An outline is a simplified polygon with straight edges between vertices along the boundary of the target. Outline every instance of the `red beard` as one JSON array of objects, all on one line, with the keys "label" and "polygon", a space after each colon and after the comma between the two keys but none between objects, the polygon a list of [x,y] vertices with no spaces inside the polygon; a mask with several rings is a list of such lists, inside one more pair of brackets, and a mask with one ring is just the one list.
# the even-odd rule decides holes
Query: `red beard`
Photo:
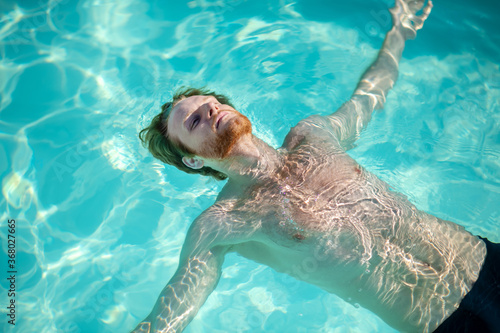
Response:
[{"label": "red beard", "polygon": [[198,155],[202,157],[223,159],[228,156],[235,143],[240,139],[240,137],[246,134],[250,134],[252,130],[251,124],[247,117],[239,113],[237,116],[230,120],[223,132],[218,135],[214,143],[207,143],[203,145]]}]

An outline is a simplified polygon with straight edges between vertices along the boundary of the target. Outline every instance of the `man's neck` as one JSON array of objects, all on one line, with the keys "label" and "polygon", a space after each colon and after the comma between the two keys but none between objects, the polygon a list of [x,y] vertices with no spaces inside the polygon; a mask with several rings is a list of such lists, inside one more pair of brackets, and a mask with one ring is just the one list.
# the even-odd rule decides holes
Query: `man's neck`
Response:
[{"label": "man's neck", "polygon": [[258,138],[252,135],[248,135],[244,140],[240,140],[232,149],[228,157],[221,160],[213,160],[205,164],[227,175],[229,179],[228,185],[232,187],[239,187],[243,188],[251,185],[274,174],[277,168],[281,166],[283,162],[283,158],[279,151],[273,148]]}]

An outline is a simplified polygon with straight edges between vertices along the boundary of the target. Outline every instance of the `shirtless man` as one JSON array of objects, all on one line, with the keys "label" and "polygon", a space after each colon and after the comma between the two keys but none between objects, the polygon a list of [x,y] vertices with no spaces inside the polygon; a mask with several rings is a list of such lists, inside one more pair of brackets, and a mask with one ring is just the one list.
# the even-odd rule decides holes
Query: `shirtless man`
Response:
[{"label": "shirtless man", "polygon": [[[345,152],[370,120],[372,111],[382,107],[387,93],[397,79],[399,63],[406,39],[413,39],[431,11],[432,5],[430,1],[424,6],[423,1],[397,0],[391,11],[393,24],[375,61],[362,77],[351,99],[335,112],[327,116],[313,115],[299,122],[287,135],[281,148],[276,150],[251,134],[251,122],[232,107],[226,97],[205,90],[189,89],[176,93],[172,103],[164,104],[162,111],[140,135],[154,156],[187,172],[229,179],[214,204],[195,219],[188,232],[180,257],[178,269],[163,290],[149,316],[137,326],[134,332],[180,332],[186,327],[218,283],[225,254],[233,252],[314,285],[370,310],[396,329],[407,332],[429,332],[435,330],[461,332],[449,325],[463,324],[463,300],[488,265],[493,265],[486,255],[494,244],[472,235],[462,227],[420,211],[403,196],[391,191],[385,183],[362,168]],[[495,319],[483,319],[483,332],[494,331]],[[482,323],[472,322],[477,329]]]}]

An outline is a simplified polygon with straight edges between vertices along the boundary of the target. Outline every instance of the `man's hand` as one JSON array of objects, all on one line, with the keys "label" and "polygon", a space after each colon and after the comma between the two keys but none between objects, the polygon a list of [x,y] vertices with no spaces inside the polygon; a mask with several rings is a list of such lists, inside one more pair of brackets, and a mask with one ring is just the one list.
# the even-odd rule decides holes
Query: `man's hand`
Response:
[{"label": "man's hand", "polygon": [[[417,30],[421,29],[425,21],[429,15],[433,6],[432,1],[429,0],[424,8],[425,0],[396,0],[395,6],[390,9],[393,21],[394,28],[401,33],[402,37],[406,40],[415,38]],[[421,10],[423,12],[419,15],[415,15]]]}]

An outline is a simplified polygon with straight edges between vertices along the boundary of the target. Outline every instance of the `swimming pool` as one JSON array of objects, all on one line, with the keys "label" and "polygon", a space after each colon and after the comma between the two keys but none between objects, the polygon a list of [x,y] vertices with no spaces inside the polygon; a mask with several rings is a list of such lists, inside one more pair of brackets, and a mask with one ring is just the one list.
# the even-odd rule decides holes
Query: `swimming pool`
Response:
[{"label": "swimming pool", "polygon": [[[347,4],[321,0],[203,1],[53,1],[2,1],[1,43],[0,166],[1,183],[2,273],[7,275],[7,220],[16,219],[16,325],[13,329],[5,320],[7,309],[2,300],[2,330],[9,332],[124,332],[131,329],[150,311],[160,291],[176,269],[179,251],[190,222],[212,203],[223,184],[181,172],[156,162],[139,143],[137,134],[179,85],[208,86],[232,97],[233,102],[254,123],[254,133],[277,148],[292,125],[310,114],[334,112],[351,94],[360,75],[375,56],[388,25],[386,13],[393,1],[352,1]],[[408,42],[401,64],[399,80],[389,95],[384,110],[378,111],[350,154],[365,167],[404,194],[422,210],[460,224],[473,233],[500,243],[499,201],[500,127],[500,46],[498,5],[481,0],[472,6],[464,1],[436,1],[432,14],[415,41]],[[334,296],[232,254],[226,258],[221,282],[186,331],[191,332],[279,332],[358,332],[394,331],[370,312],[349,304]],[[4,296],[11,285],[2,277],[1,292]]]}]

